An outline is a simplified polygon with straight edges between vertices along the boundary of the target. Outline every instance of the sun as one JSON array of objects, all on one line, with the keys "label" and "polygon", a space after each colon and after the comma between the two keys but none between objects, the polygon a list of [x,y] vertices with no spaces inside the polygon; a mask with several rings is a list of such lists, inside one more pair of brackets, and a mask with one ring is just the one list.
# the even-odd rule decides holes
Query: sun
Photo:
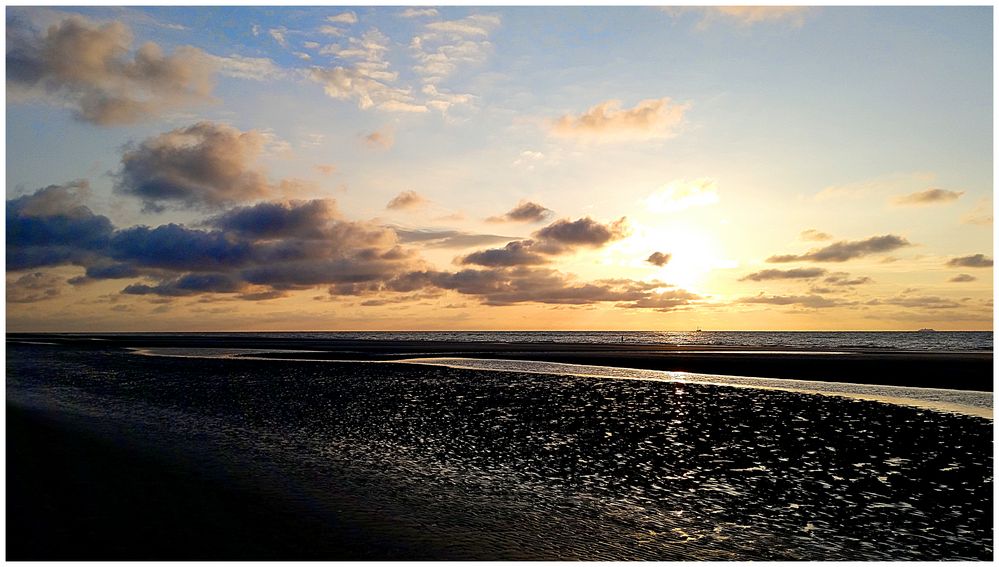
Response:
[{"label": "sun", "polygon": [[[632,222],[630,235],[606,248],[603,263],[644,271],[642,279],[647,281],[657,279],[669,284],[694,292],[703,292],[705,281],[712,270],[732,267],[733,262],[724,258],[724,254],[713,235],[703,228],[679,225],[666,227],[648,225]],[[669,256],[668,260],[660,267],[649,261],[650,256],[657,252]]]}]

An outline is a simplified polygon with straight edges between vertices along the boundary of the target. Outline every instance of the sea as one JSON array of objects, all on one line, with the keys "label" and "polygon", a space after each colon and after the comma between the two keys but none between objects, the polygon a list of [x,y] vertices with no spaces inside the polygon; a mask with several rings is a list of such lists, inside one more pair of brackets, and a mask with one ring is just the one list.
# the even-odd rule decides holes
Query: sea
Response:
[{"label": "sea", "polygon": [[[183,469],[239,489],[249,502],[279,500],[316,524],[348,526],[343,533],[365,544],[363,559],[558,560],[991,560],[993,553],[993,427],[990,392],[955,392],[922,388],[915,396],[948,403],[914,404],[883,395],[858,396],[771,381],[758,383],[678,373],[615,373],[554,364],[434,363],[270,360],[230,354],[104,348],[100,342],[7,339],[6,386],[7,406],[40,412],[154,458],[166,469]],[[703,332],[684,333],[634,332],[256,333],[252,336],[324,339],[574,342],[697,345],[830,350],[848,348],[926,351],[992,351],[991,332],[852,333]],[[167,539],[177,536],[175,523],[150,518],[142,502],[100,502],[83,521],[89,533],[99,534],[109,514],[131,514]],[[65,530],[59,519],[81,513],[37,495],[46,510],[31,521],[53,546]],[[318,537],[282,558],[344,559]],[[82,463],[66,481],[85,488],[94,463]],[[165,559],[190,559],[181,537]],[[275,542],[297,541],[291,527],[268,536]]]},{"label": "sea", "polygon": [[197,333],[151,333],[166,336],[248,336],[261,338],[312,339],[382,341],[430,341],[508,343],[561,343],[702,346],[803,349],[807,350],[870,349],[913,351],[993,351],[993,331],[921,331],[837,331],[833,332],[799,331],[496,331],[395,331],[267,332],[238,333],[232,332]]}]

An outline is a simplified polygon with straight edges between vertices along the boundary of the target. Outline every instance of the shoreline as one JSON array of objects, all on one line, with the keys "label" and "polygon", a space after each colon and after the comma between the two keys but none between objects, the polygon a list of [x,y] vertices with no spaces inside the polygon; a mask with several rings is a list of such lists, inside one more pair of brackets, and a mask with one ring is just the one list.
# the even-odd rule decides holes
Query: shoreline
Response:
[{"label": "shoreline", "polygon": [[122,335],[86,335],[8,334],[7,341],[43,343],[93,349],[184,348],[253,349],[255,357],[277,360],[292,358],[318,360],[394,361],[417,357],[461,357],[485,359],[502,359],[737,376],[788,379],[982,391],[993,391],[993,353],[989,351],[913,351],[837,348],[834,352],[792,348],[768,349],[734,346],[601,344],[579,343],[520,343],[321,339],[282,337],[138,334]]}]

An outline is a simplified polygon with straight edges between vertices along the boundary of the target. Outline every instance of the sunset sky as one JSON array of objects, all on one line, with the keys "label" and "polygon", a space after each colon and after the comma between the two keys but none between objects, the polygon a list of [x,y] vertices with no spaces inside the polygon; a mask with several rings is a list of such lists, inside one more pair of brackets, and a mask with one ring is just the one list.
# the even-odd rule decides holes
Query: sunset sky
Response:
[{"label": "sunset sky", "polygon": [[472,6],[443,8],[7,8],[6,287],[7,331],[560,329],[717,330],[992,329],[993,8],[754,8],[496,8]]}]

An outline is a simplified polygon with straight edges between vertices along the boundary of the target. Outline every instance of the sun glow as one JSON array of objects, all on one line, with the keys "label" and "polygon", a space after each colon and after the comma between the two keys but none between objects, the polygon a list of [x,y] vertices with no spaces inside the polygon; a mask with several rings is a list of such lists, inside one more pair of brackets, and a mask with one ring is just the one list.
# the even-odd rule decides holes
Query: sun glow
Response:
[{"label": "sun glow", "polygon": [[[633,222],[631,226],[632,232],[628,237],[608,247],[606,251],[604,263],[644,270],[647,274],[643,279],[647,281],[657,279],[693,292],[701,292],[708,274],[714,269],[735,267],[733,261],[724,259],[718,243],[710,233],[695,227],[681,226],[667,227],[654,227]],[[669,255],[669,259],[661,267],[649,261],[650,256],[657,252]]]}]

